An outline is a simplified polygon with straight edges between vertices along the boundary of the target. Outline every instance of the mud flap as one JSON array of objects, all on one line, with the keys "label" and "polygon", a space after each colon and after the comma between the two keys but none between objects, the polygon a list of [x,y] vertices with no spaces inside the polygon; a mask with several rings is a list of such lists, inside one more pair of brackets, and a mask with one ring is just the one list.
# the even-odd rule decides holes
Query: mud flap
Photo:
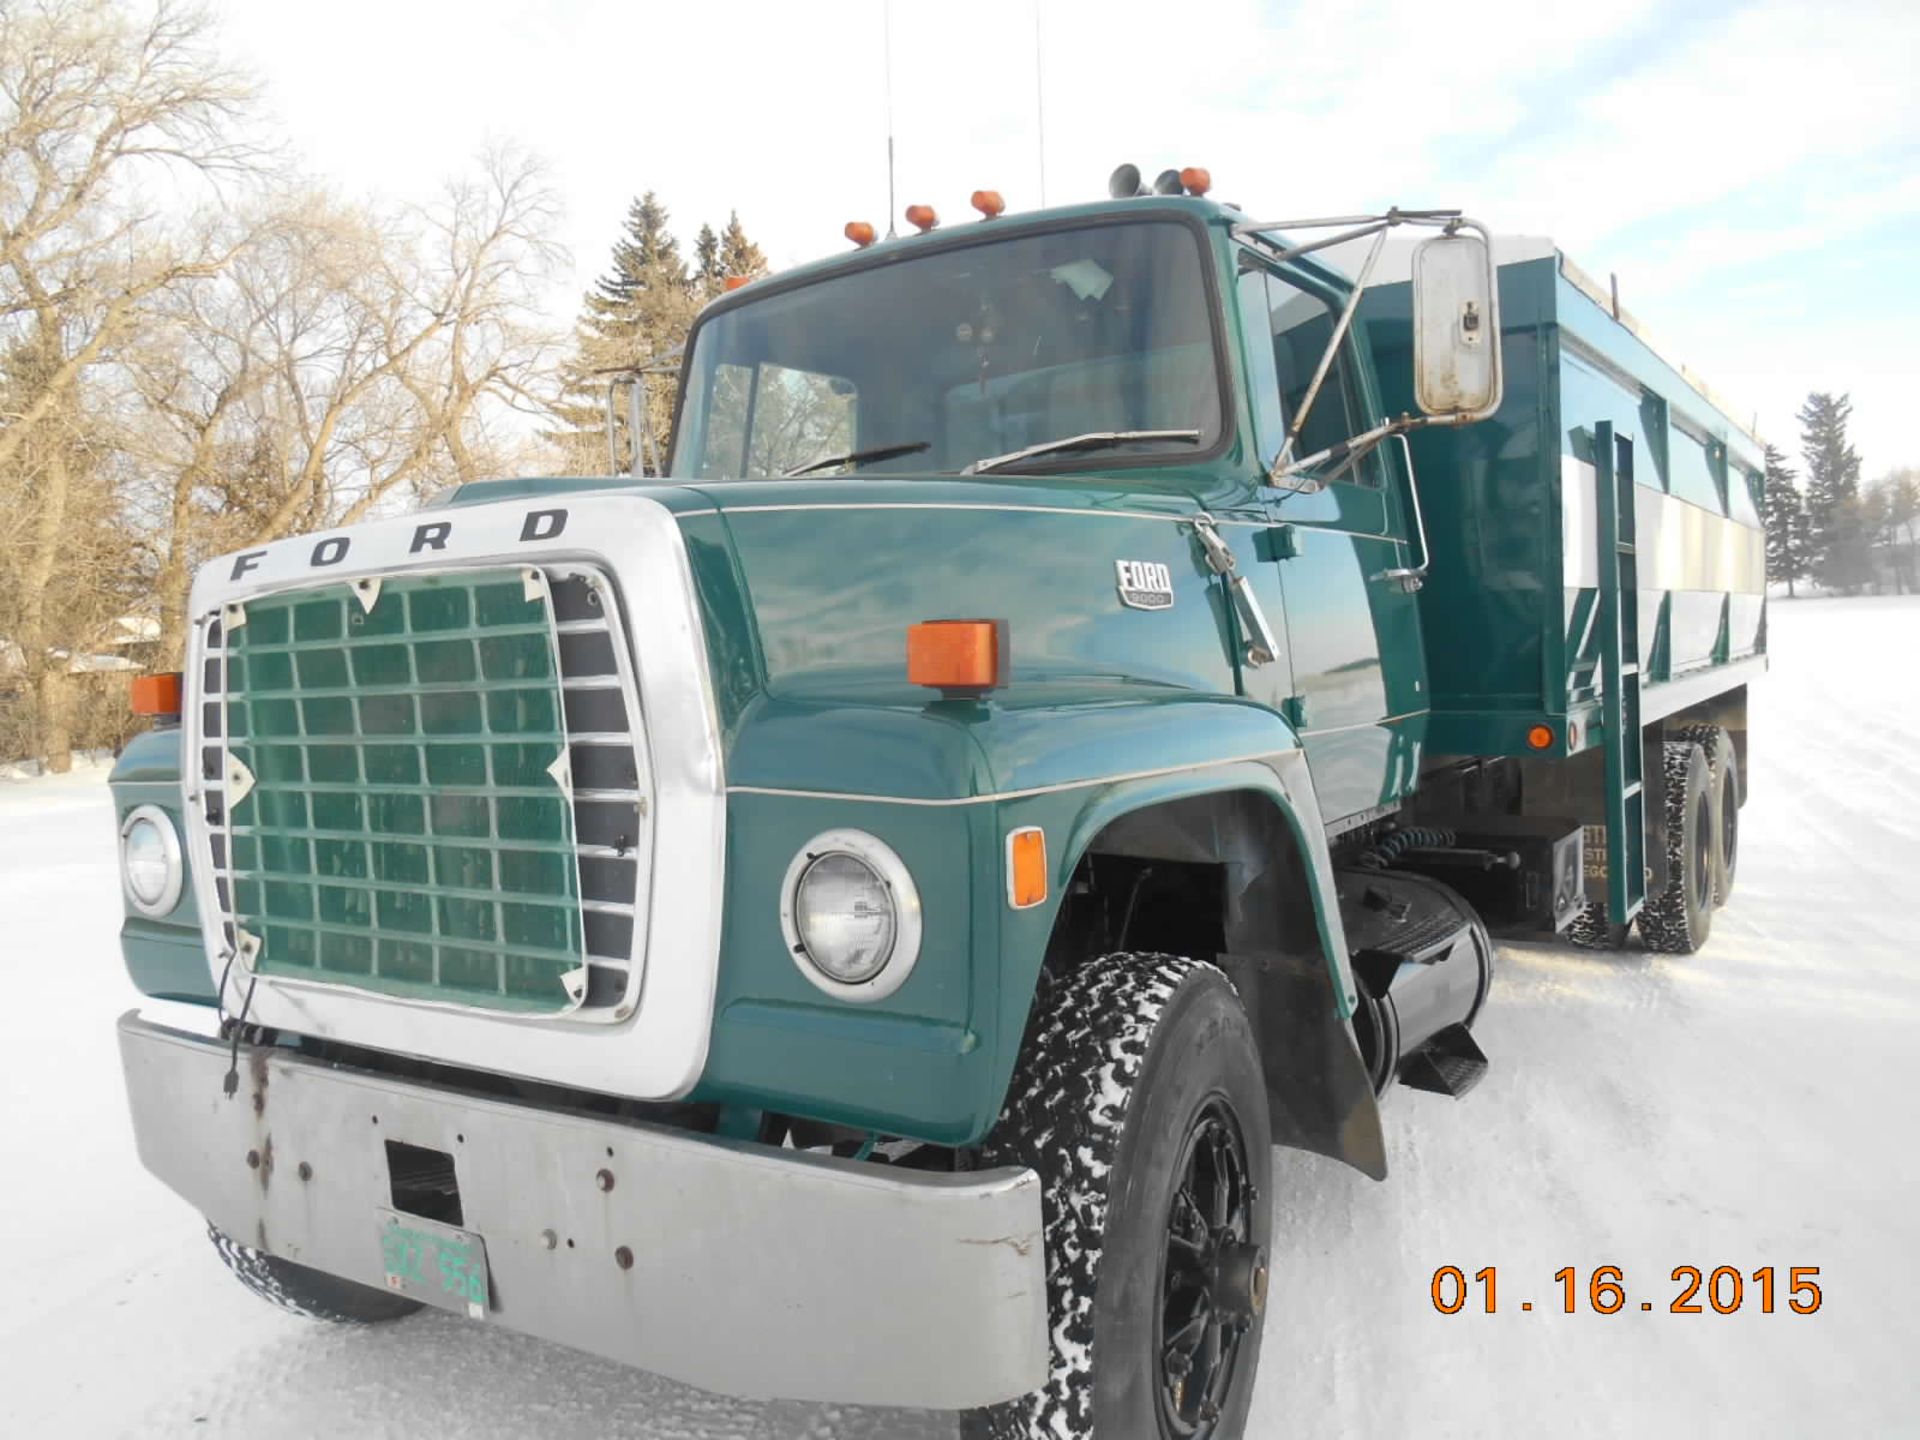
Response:
[{"label": "mud flap", "polygon": [[1271,953],[1221,955],[1216,961],[1238,988],[1259,1040],[1269,1102],[1272,1143],[1339,1159],[1378,1181],[1387,1175],[1384,1139],[1374,1089],[1349,1022],[1338,1015],[1322,957]]}]

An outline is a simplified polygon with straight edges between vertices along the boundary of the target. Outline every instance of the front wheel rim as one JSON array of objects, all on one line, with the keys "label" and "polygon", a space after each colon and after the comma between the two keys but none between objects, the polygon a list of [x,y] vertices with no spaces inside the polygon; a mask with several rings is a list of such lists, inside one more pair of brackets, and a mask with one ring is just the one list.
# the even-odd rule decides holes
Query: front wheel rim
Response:
[{"label": "front wheel rim", "polygon": [[1225,1098],[1215,1094],[1197,1112],[1184,1139],[1166,1219],[1160,1313],[1155,1336],[1155,1357],[1163,1434],[1176,1437],[1207,1436],[1225,1408],[1246,1338],[1265,1305],[1268,1279],[1268,1256],[1255,1239],[1253,1219],[1257,1197],[1239,1124]]}]

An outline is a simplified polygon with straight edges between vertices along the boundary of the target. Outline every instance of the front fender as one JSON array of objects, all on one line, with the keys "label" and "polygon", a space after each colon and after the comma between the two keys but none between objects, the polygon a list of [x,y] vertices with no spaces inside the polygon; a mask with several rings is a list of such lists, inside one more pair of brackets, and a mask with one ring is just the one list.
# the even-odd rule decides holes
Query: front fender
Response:
[{"label": "front fender", "polygon": [[[216,999],[206,961],[191,873],[183,884],[179,903],[170,915],[152,918],[138,914],[123,899],[122,950],[129,977],[140,992],[158,998],[213,1006]],[[167,813],[182,838],[183,866],[192,867],[184,829],[182,783],[182,730],[174,728],[149,731],[132,738],[109,775],[116,827],[137,805],[152,805]],[[110,850],[116,843],[111,832],[101,835],[98,843]]]}]

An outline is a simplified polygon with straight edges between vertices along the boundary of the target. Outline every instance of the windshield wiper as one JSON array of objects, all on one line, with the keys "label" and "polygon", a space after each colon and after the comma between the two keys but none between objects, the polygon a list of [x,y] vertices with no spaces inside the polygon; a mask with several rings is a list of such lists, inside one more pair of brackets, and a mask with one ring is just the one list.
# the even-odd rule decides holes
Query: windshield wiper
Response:
[{"label": "windshield wiper", "polygon": [[844,454],[822,457],[795,468],[782,472],[781,478],[794,478],[839,465],[854,466],[926,451],[932,447],[927,440],[871,448]]},{"label": "windshield wiper", "polygon": [[1007,453],[975,461],[959,472],[964,475],[982,474],[1021,460],[1052,453],[1109,447],[1136,441],[1177,441],[1198,443],[1201,437],[1199,429],[1177,430],[1136,430],[1091,432],[1040,443]]}]

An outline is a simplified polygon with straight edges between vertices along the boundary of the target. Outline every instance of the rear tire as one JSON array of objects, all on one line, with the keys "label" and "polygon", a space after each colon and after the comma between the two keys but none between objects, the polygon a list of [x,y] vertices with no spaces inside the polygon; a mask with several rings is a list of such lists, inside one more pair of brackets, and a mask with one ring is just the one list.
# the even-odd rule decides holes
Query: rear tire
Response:
[{"label": "rear tire", "polygon": [[1607,901],[1597,900],[1586,903],[1568,924],[1562,935],[1569,943],[1579,948],[1594,950],[1615,951],[1625,950],[1630,926],[1609,921]]},{"label": "rear tire", "polygon": [[285,1310],[312,1319],[339,1324],[374,1324],[400,1319],[420,1309],[420,1302],[326,1274],[240,1243],[209,1223],[209,1238],[231,1272],[254,1294]]},{"label": "rear tire", "polygon": [[1650,951],[1691,955],[1704,945],[1710,932],[1716,885],[1718,838],[1712,767],[1702,746],[1689,739],[1664,743],[1667,885],[1643,906],[1638,922],[1642,940]]},{"label": "rear tire", "polygon": [[1271,1219],[1271,1148],[1264,1076],[1250,1023],[1231,982],[1213,965],[1167,955],[1104,956],[1057,980],[1037,1000],[1004,1113],[983,1150],[983,1164],[1030,1166],[1042,1177],[1050,1348],[1049,1377],[1041,1390],[962,1418],[968,1440],[1034,1440],[1090,1435],[1115,1440],[1240,1436],[1250,1407],[1264,1314]]},{"label": "rear tire", "polygon": [[1740,797],[1738,764],[1731,735],[1722,727],[1704,724],[1685,727],[1676,738],[1699,744],[1705,753],[1711,771],[1710,790],[1713,798],[1715,845],[1714,904],[1716,908],[1727,904],[1736,878],[1738,851]]}]

